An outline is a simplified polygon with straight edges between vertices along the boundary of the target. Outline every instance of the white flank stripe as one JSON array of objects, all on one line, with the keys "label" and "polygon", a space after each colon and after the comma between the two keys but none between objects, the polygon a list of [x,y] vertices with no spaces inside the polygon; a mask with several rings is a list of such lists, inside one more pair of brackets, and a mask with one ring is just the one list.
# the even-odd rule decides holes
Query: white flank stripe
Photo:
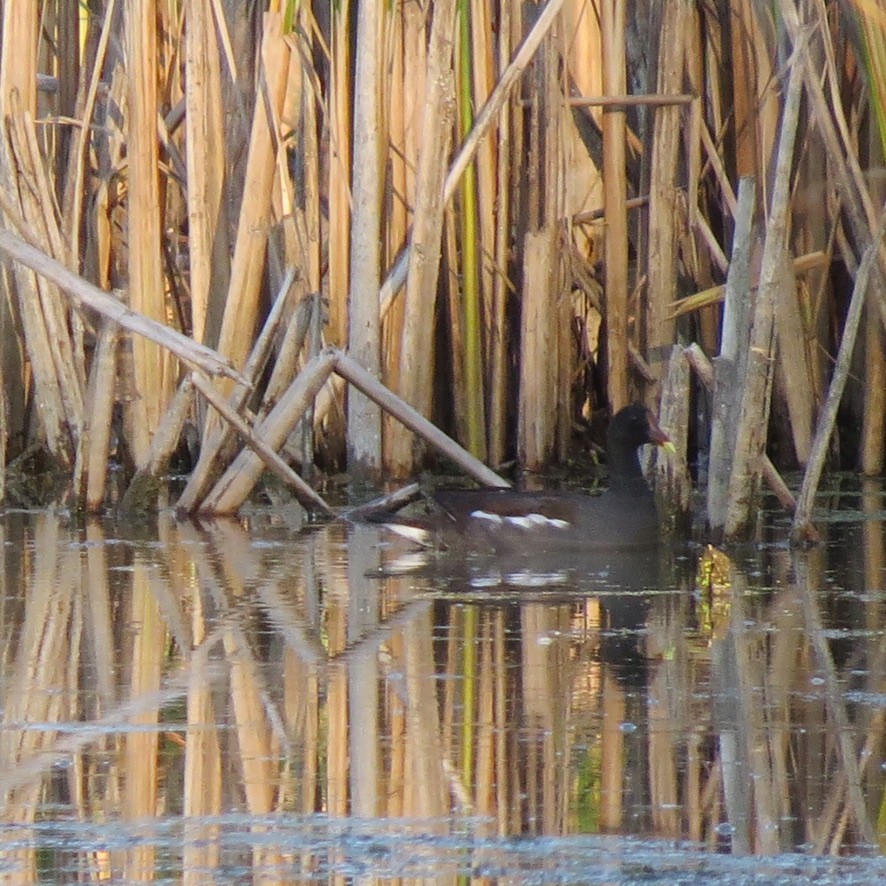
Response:
[{"label": "white flank stripe", "polygon": [[533,520],[531,520],[529,516],[509,516],[505,518],[507,523],[525,529],[530,529],[535,525]]},{"label": "white flank stripe", "polygon": [[493,523],[499,526],[502,522],[502,517],[497,514],[480,510],[476,510],[469,515],[472,517],[481,520],[485,520]]},{"label": "white flank stripe", "polygon": [[426,529],[406,524],[387,523],[383,524],[386,528],[407,539],[426,547],[431,546],[431,533]]},{"label": "white flank stripe", "polygon": [[521,516],[509,516],[504,518],[507,523],[524,529],[528,529],[545,526],[557,529],[569,528],[569,522],[561,519],[550,518],[538,513],[531,513]]}]

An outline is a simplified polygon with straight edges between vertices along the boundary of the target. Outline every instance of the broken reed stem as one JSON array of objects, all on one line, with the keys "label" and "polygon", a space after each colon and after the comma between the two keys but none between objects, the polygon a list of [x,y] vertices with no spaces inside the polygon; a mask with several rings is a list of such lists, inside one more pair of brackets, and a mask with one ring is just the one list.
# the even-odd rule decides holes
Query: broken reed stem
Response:
[{"label": "broken reed stem", "polygon": [[716,392],[712,410],[707,495],[708,524],[715,532],[720,532],[725,523],[728,494],[742,384],[747,372],[748,350],[753,302],[748,296],[751,292],[751,261],[754,243],[755,178],[743,175],[739,183],[731,259],[725,287],[725,301],[721,319],[720,353],[713,371],[710,389]]},{"label": "broken reed stem", "polygon": [[[796,507],[796,500],[788,487],[767,455],[762,456],[762,476],[783,507],[792,514]],[[696,342],[686,348],[684,352],[691,366],[699,380],[709,393],[713,393],[715,384],[714,377],[714,369],[710,361],[701,348]]]},{"label": "broken reed stem", "polygon": [[[254,488],[268,459],[276,466],[271,468],[279,475],[280,460],[276,453],[305,414],[333,371],[339,375],[457,464],[482,484],[507,488],[510,484],[469,453],[387,388],[354,360],[339,350],[329,347],[310,361],[264,420],[251,430],[230,406],[222,401],[210,401],[220,412],[248,441],[255,452],[241,452],[199,506],[201,512],[224,514],[235,512]],[[312,490],[299,489],[312,498],[312,502],[321,501]],[[326,514],[331,512],[324,502],[320,507]],[[285,482],[293,484],[292,477],[287,473]],[[188,502],[188,511],[197,507]],[[178,507],[185,510],[181,500]]]},{"label": "broken reed stem", "polygon": [[[232,409],[226,400],[214,387],[207,377],[196,372],[192,374],[192,384],[221,416],[224,420],[230,424],[262,461],[267,468],[294,490],[296,494],[306,505],[311,506],[328,515],[332,515],[333,511],[319,495],[269,446],[253,432],[240,415]],[[226,512],[216,510],[216,514]]]},{"label": "broken reed stem", "polygon": [[[290,267],[285,275],[270,312],[246,362],[243,372],[245,383],[235,387],[228,398],[228,403],[235,412],[242,409],[257,378],[265,367],[275,335],[279,327],[289,291],[294,280],[294,269]],[[189,512],[197,506],[210,487],[218,469],[218,463],[232,438],[233,430],[229,424],[223,423],[215,427],[211,435],[204,433],[200,456],[190,476],[178,503],[179,509]]]},{"label": "broken reed stem", "polygon": [[340,519],[357,522],[362,521],[375,514],[392,512],[398,510],[413,501],[420,495],[421,485],[413,482],[390,493],[349,509],[339,515]]},{"label": "broken reed stem", "polygon": [[789,69],[789,74],[778,146],[774,185],[764,248],[760,287],[754,307],[754,316],[749,346],[747,372],[743,381],[725,514],[724,533],[727,538],[735,538],[747,528],[751,520],[752,506],[759,487],[762,457],[765,453],[770,406],[775,336],[775,301],[784,294],[779,290],[779,267],[786,253],[788,214],[791,192],[791,172],[802,91],[802,45],[796,45]]},{"label": "broken reed stem", "polygon": [[[270,449],[276,451],[289,436],[333,371],[337,352],[330,347],[307,363],[302,371],[263,421],[256,425],[252,432]],[[180,499],[178,508],[189,511],[198,509],[212,513],[234,513],[250,493],[261,474],[262,462],[257,453],[245,451],[238,455],[202,502],[187,501],[187,506]]]},{"label": "broken reed stem", "polygon": [[187,364],[212,376],[221,375],[245,384],[247,380],[233,368],[229,360],[210,348],[195,342],[183,334],[127,307],[121,301],[69,270],[62,264],[8,231],[0,229],[0,251],[36,273],[56,284],[80,305],[89,308],[126,329],[150,340],[167,349]]},{"label": "broken reed stem", "polygon": [[456,463],[470,475],[485,485],[495,487],[511,487],[509,483],[468,452],[413,408],[398,397],[347,355],[337,351],[334,369],[339,374],[433,446]]}]

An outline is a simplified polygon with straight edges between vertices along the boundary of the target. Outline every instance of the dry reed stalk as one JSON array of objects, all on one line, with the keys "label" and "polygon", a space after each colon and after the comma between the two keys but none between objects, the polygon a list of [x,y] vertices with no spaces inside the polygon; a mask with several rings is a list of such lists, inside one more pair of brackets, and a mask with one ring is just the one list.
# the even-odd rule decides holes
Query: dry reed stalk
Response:
[{"label": "dry reed stalk", "polygon": [[[76,311],[67,310],[54,286],[41,283],[40,291],[47,328],[54,343],[53,353],[60,387],[67,412],[67,418],[75,437],[82,422],[82,398],[86,383],[85,356],[83,349],[83,329],[81,319]],[[25,112],[21,116],[9,120],[10,134],[23,166],[27,171],[30,199],[23,200],[26,221],[39,238],[40,246],[60,261],[65,262],[68,254],[58,223],[55,195],[41,155],[33,119]]]},{"label": "dry reed stalk", "polygon": [[[85,66],[81,71],[81,89],[77,99],[76,115],[81,125],[73,127],[69,149],[64,192],[62,200],[62,217],[67,223],[66,237],[69,247],[68,266],[79,271],[81,227],[83,223],[82,209],[85,193],[84,180],[86,173],[86,156],[92,142],[87,128],[92,121],[113,24],[115,20],[115,9],[117,0],[108,0],[100,26],[100,32],[93,51],[88,51],[86,55],[93,68],[90,73]],[[91,47],[98,22],[92,18],[86,42],[87,50]],[[107,281],[101,280],[103,286]]]},{"label": "dry reed stalk", "polygon": [[867,249],[859,266],[845,321],[835,366],[829,389],[818,419],[814,440],[798,498],[798,502],[791,531],[792,540],[803,542],[817,539],[817,534],[811,522],[811,511],[826,456],[838,409],[849,373],[853,351],[872,269],[877,260],[886,226],[886,208],[884,208],[878,230],[874,240]]},{"label": "dry reed stalk", "polygon": [[[411,198],[407,193],[407,162],[415,163],[415,157],[407,159],[407,130],[422,121],[407,119],[407,102],[415,104],[415,92],[423,84],[405,80],[406,67],[412,60],[404,57],[406,13],[402,7],[383,17],[380,44],[382,71],[379,76],[381,93],[386,96],[385,113],[380,121],[381,161],[384,170],[380,200],[384,219],[380,267],[389,267],[408,237],[408,220]],[[381,377],[391,388],[398,389],[398,379],[403,311],[402,299],[383,319],[380,332]],[[423,47],[424,40],[412,33],[413,45]],[[383,428],[385,445],[390,421]],[[419,51],[417,62],[424,62],[424,52]]]},{"label": "dry reed stalk", "polygon": [[193,387],[190,374],[181,380],[182,381],[160,424],[154,433],[148,459],[144,468],[137,470],[120,505],[121,510],[126,511],[126,497],[133,488],[137,488],[143,478],[156,478],[164,471],[180,441],[182,432],[193,407]]},{"label": "dry reed stalk", "polygon": [[[51,36],[45,42],[49,51],[55,50],[48,64],[41,65],[42,70],[55,70],[59,88],[53,111],[61,119],[75,119],[80,69],[80,13],[78,0],[58,0],[51,28],[44,26],[44,32]],[[47,152],[57,157],[60,162],[55,165],[55,177],[54,188],[57,194],[62,194],[64,165],[73,131],[65,127],[59,127],[46,133],[55,143],[52,150]]]},{"label": "dry reed stalk", "polygon": [[521,298],[521,343],[522,357],[520,367],[517,452],[520,464],[531,471],[537,470],[551,459],[557,437],[559,378],[559,326],[556,308],[558,299],[551,299],[555,283],[559,241],[557,227],[549,223],[545,228],[526,234],[523,251],[523,290]]},{"label": "dry reed stalk", "polygon": [[[714,306],[724,300],[728,284],[718,284],[691,295],[678,299],[671,304],[674,319],[692,311],[697,311]],[[833,261],[830,252],[816,251],[791,258],[791,266],[793,275],[802,275],[809,271],[827,267]],[[749,277],[747,283],[748,291],[756,289],[759,285],[759,268],[754,268],[754,276]],[[728,272],[731,262],[725,262],[723,270]]]},{"label": "dry reed stalk", "polygon": [[[446,212],[450,212],[447,206],[466,168],[509,96],[511,90],[529,63],[537,47],[556,19],[565,0],[550,0],[523,41],[509,64],[502,73],[494,90],[476,118],[470,134],[465,140],[450,167],[443,185],[443,204]],[[381,288],[379,295],[382,317],[389,309],[393,298],[405,282],[411,249],[402,252]],[[328,414],[331,404],[341,388],[337,386],[326,394],[316,410],[316,420],[320,421]],[[454,361],[453,367],[455,379],[456,405],[456,424],[466,412],[457,401],[465,386],[458,382],[460,367],[458,361]],[[447,243],[450,267],[457,267],[456,250],[450,223]],[[332,223],[335,203],[330,199],[330,239],[332,245],[337,245]],[[455,342],[460,340],[458,315],[453,315],[452,322]],[[330,261],[330,279],[335,274],[331,256]],[[465,434],[461,432],[457,435],[464,440]],[[332,299],[331,315],[336,301]]]},{"label": "dry reed stalk", "polygon": [[[253,433],[268,450],[276,451],[291,434],[297,422],[309,407],[334,368],[335,354],[329,348],[308,363],[286,392],[264,419],[255,426]],[[205,498],[198,499],[187,496],[188,488],[178,502],[178,508],[188,510],[199,507],[215,513],[231,513],[239,507],[252,490],[263,469],[263,462],[254,452],[244,451],[235,459]]]},{"label": "dry reed stalk", "polygon": [[[547,455],[537,448],[533,458],[548,461],[554,455],[565,455],[572,429],[571,403],[572,359],[572,317],[571,294],[564,285],[561,256],[560,221],[565,215],[565,183],[563,173],[565,142],[563,130],[564,114],[561,75],[562,46],[559,34],[552,27],[537,59],[539,90],[537,132],[540,154],[538,181],[540,188],[537,199],[538,223],[537,232],[531,221],[528,236],[548,231],[548,257],[533,283],[546,289],[546,297],[540,299],[541,289],[535,295],[535,311],[541,310],[546,316],[538,315],[539,339],[535,341],[536,348],[547,335],[548,341],[547,366],[540,378],[548,377],[540,386],[548,386],[549,399],[539,399],[526,415],[518,415],[518,427],[526,428],[537,422],[541,436],[549,436]],[[533,322],[527,325],[521,308],[521,328],[528,336]],[[521,381],[532,385],[528,373],[521,368]],[[540,353],[538,349],[534,358],[537,370]],[[531,277],[524,270],[524,284]],[[541,466],[542,461],[535,461],[536,469]],[[518,430],[518,452],[521,435]],[[542,281],[546,271],[547,281]]]},{"label": "dry reed stalk", "polygon": [[[799,62],[803,70],[804,82],[810,102],[811,113],[822,136],[832,171],[832,182],[842,202],[841,207],[850,232],[856,244],[855,249],[861,251],[861,246],[876,239],[874,232],[878,229],[879,217],[865,182],[838,92],[840,80],[830,28],[824,20],[812,29],[822,40],[824,47],[824,68],[828,75],[825,80],[829,88],[829,96],[825,95],[821,80],[821,74],[813,64],[812,53],[802,52]],[[800,18],[798,8],[792,0],[780,0],[780,9],[788,34],[795,46],[804,42],[807,25]],[[886,298],[883,285],[878,283],[872,291],[876,294],[881,323],[886,327]],[[882,248],[878,263],[872,270],[878,282],[886,272],[886,252]],[[851,270],[857,256],[850,251],[844,259]],[[822,15],[821,9],[816,6],[815,11]]]},{"label": "dry reed stalk", "polygon": [[[242,383],[244,378],[231,366],[230,361],[212,349],[194,342],[176,330],[126,307],[122,302],[70,271],[54,259],[7,231],[0,231],[0,251],[41,276],[50,280],[75,300],[79,306],[87,307],[121,326],[160,345],[177,356],[184,362],[213,375],[222,375]],[[0,192],[0,205],[6,214],[10,204]]]},{"label": "dry reed stalk", "polygon": [[[282,34],[282,16],[278,13],[269,13],[265,16],[261,47],[261,87],[252,122],[246,166],[243,200],[241,204],[231,270],[231,277],[219,336],[218,351],[230,358],[234,365],[242,366],[252,345],[252,335],[258,314],[258,304],[266,254],[272,191],[274,184],[279,133],[279,122],[289,73],[289,48]],[[217,426],[208,421],[203,440],[209,442]],[[222,389],[230,392],[230,384]]]},{"label": "dry reed stalk", "polygon": [[303,298],[295,307],[282,338],[276,349],[273,367],[257,415],[259,419],[264,418],[296,377],[300,360],[304,358],[305,362],[317,354],[304,355],[303,352],[315,314],[323,309],[320,293],[316,292]]},{"label": "dry reed stalk", "polygon": [[655,454],[655,472],[656,490],[672,508],[683,514],[689,513],[692,485],[687,462],[691,392],[690,364],[682,348],[678,347],[672,349],[667,371],[661,393],[661,400],[658,417],[660,425],[665,428],[675,448],[674,454],[657,450]]},{"label": "dry reed stalk", "polygon": [[[440,262],[444,209],[441,194],[451,140],[454,106],[452,59],[456,0],[444,0],[435,6],[431,28],[423,119],[420,129],[422,140],[419,151],[409,268],[406,285],[401,354],[399,394],[423,415],[430,415],[433,395],[434,339],[434,317]],[[397,424],[391,429],[387,462],[396,477],[411,473],[414,467],[414,437],[404,426]]]},{"label": "dry reed stalk", "polygon": [[[331,509],[319,495],[297,474],[271,449],[227,403],[218,393],[209,381],[199,373],[192,373],[192,384],[224,419],[232,426],[261,460],[261,462],[287,485],[291,487],[307,507],[312,507],[329,516],[333,513]],[[242,504],[242,500],[235,504],[225,501],[224,495],[213,490],[207,495],[202,507],[204,511],[218,514],[231,513]],[[213,503],[221,497],[221,504],[217,506]],[[215,487],[223,489],[224,485]]]},{"label": "dry reed stalk", "polygon": [[[628,192],[626,173],[626,124],[624,111],[613,108],[603,111],[603,171],[605,222],[606,226],[605,245],[606,286],[605,293],[607,392],[610,410],[614,413],[629,403],[628,351],[629,335],[627,306],[629,286],[628,273],[628,229],[625,202]],[[601,0],[600,8],[602,39],[603,89],[608,95],[623,95],[626,91],[626,53],[625,40],[626,0]]]},{"label": "dry reed stalk", "polygon": [[224,196],[225,172],[225,142],[219,48],[216,42],[210,0],[189,0],[185,21],[185,83],[188,124],[186,146],[187,165],[188,249],[190,269],[191,325],[193,339],[204,342],[210,303],[221,299],[228,288],[230,271],[227,206]]},{"label": "dry reed stalk", "polygon": [[732,42],[722,46],[728,72],[726,76],[731,95],[734,118],[732,124],[735,142],[735,170],[738,176],[752,176],[758,181],[765,176],[765,166],[760,156],[760,148],[756,140],[758,77],[758,65],[762,60],[756,51],[756,39],[760,35],[756,13],[750,0],[740,0],[735,7],[728,32]]},{"label": "dry reed stalk", "polygon": [[117,375],[117,350],[119,339],[119,327],[109,322],[104,322],[100,331],[92,365],[89,385],[86,394],[84,429],[78,447],[74,483],[78,496],[82,496],[87,512],[96,513],[104,502],[115,399],[115,383]]},{"label": "dry reed stalk", "polygon": [[[362,0],[357,7],[357,43],[354,78],[360,87],[354,100],[350,274],[348,297],[348,353],[377,378],[380,372],[380,322],[377,297],[380,281],[380,262],[382,175],[381,135],[383,107],[380,96],[382,59],[381,46],[381,26],[387,13],[380,0]],[[347,440],[349,469],[376,477],[381,468],[381,413],[377,405],[363,394],[350,391],[347,402]]]},{"label": "dry reed stalk", "polygon": [[797,45],[790,70],[774,177],[774,183],[762,263],[760,288],[757,294],[749,350],[747,373],[742,392],[740,414],[735,437],[735,451],[730,478],[724,531],[727,538],[735,538],[750,524],[755,500],[758,493],[769,417],[776,300],[786,296],[779,288],[779,266],[786,250],[792,162],[802,90],[802,62],[797,58],[802,49]]},{"label": "dry reed stalk", "polygon": [[319,303],[323,287],[324,235],[321,229],[321,149],[318,136],[318,123],[321,88],[316,73],[310,66],[312,47],[307,37],[311,29],[312,18],[310,10],[303,5],[301,12],[301,28],[287,38],[292,44],[289,83],[283,121],[292,127],[289,149],[297,152],[298,160],[295,173],[290,174],[285,165],[286,155],[281,151],[280,195],[282,204],[278,211],[285,244],[285,259],[288,265],[298,269],[293,286],[294,316],[288,317],[286,334],[282,344],[278,344],[271,378],[267,386],[262,409],[285,389],[295,377],[298,357],[306,336],[314,307],[323,310]]},{"label": "dry reed stalk", "polygon": [[343,376],[351,385],[360,389],[364,394],[372,399],[445,455],[457,463],[469,474],[483,484],[495,487],[506,487],[510,485],[476,458],[448,437],[418,412],[387,389],[373,376],[365,371],[358,363],[346,354],[338,353],[335,359],[335,372]]},{"label": "dry reed stalk", "polygon": [[445,276],[442,284],[446,290],[446,306],[448,314],[448,335],[450,348],[446,364],[451,376],[453,418],[452,416],[453,434],[457,440],[467,440],[468,434],[464,351],[465,353],[465,338],[463,314],[460,308],[461,300],[459,286],[459,252],[457,239],[458,221],[458,212],[453,204],[444,205],[443,252],[442,270]]},{"label": "dry reed stalk", "polygon": [[[876,320],[876,311],[870,300],[866,307],[868,321],[866,325],[864,358],[865,362],[864,402],[860,463],[864,474],[875,475],[882,473],[886,443],[886,339]],[[871,194],[876,205],[883,205],[886,194],[886,183],[882,174],[886,159],[886,30],[883,19],[875,23],[871,7],[858,9],[866,51],[863,55],[863,64],[870,93],[871,111],[878,124],[876,128],[871,125],[868,134],[869,169]]]},{"label": "dry reed stalk", "polygon": [[[318,295],[321,291],[325,257],[323,249],[321,199],[324,195],[321,191],[322,178],[321,163],[321,146],[318,138],[320,110],[318,96],[320,92],[313,69],[308,69],[305,61],[309,44],[305,43],[299,57],[304,67],[300,107],[301,133],[301,151],[305,169],[304,187],[302,196],[303,210],[303,242],[302,253],[307,290]],[[313,15],[305,3],[302,7],[302,32],[308,34]]]},{"label": "dry reed stalk", "polygon": [[[3,4],[0,55],[0,110],[4,119],[12,108],[11,102],[14,95],[24,109],[36,114],[38,15],[38,6],[29,0],[12,0]],[[2,385],[7,403],[9,427],[6,432],[13,437],[27,432],[26,400],[28,383],[25,366],[26,356],[19,334],[20,320],[12,309],[15,292],[16,281],[22,272],[3,270],[5,296],[0,301],[0,353],[2,360],[0,367]],[[5,180],[12,180],[9,161],[3,157],[0,162]],[[58,440],[58,427],[51,427],[50,441]],[[33,281],[26,290],[25,298],[33,298]]]},{"label": "dry reed stalk", "polygon": [[739,396],[746,375],[751,324],[751,304],[746,295],[751,292],[751,264],[754,245],[755,180],[744,176],[739,183],[732,256],[725,288],[725,304],[723,313],[720,354],[708,388],[715,392],[710,445],[707,498],[707,519],[711,528],[719,532],[725,524],[728,499],[729,479],[731,475],[740,404]]},{"label": "dry reed stalk", "polygon": [[[135,310],[162,323],[167,320],[166,289],[160,254],[161,230],[159,165],[159,147],[157,139],[158,89],[157,2],[146,0],[137,6],[128,6],[126,18],[126,59],[128,86],[126,123],[128,171],[128,264],[129,304]],[[171,397],[175,371],[168,354],[154,343],[139,337],[132,340],[132,377],[136,392],[126,412],[127,442],[137,466],[142,466],[147,459],[151,435]]]},{"label": "dry reed stalk", "polygon": [[[17,266],[14,271],[14,288],[19,300],[19,320],[33,380],[34,391],[41,408],[37,417],[49,451],[60,464],[70,464],[73,456],[73,444],[66,431],[64,402],[53,365],[53,353],[40,304],[39,283],[36,275],[23,268]],[[13,410],[23,410],[23,404],[13,404]],[[18,347],[11,345],[10,350],[16,352]]]},{"label": "dry reed stalk", "polygon": [[[497,132],[494,203],[494,249],[492,257],[493,272],[491,302],[489,314],[490,332],[487,348],[489,375],[488,457],[491,465],[498,466],[505,461],[507,451],[508,371],[508,357],[509,341],[506,310],[509,284],[508,269],[510,265],[511,221],[512,204],[510,197],[512,178],[520,165],[512,162],[512,146],[518,142],[518,138],[513,138],[515,118],[513,104],[509,101],[499,114]],[[515,25],[520,19],[510,3],[505,0],[499,7],[498,70],[504,70],[511,55]]]},{"label": "dry reed stalk", "polygon": [[2,29],[3,51],[0,55],[0,102],[4,115],[10,111],[9,99],[15,94],[24,109],[36,115],[37,107],[37,70],[39,7],[29,0],[8,0],[3,6],[3,18]]},{"label": "dry reed stalk", "polygon": [[342,348],[347,345],[349,276],[351,195],[350,184],[352,126],[349,112],[352,104],[350,29],[351,0],[344,0],[333,8],[331,17],[330,66],[328,93],[328,147],[329,155],[325,164],[328,176],[327,193],[329,204],[329,228],[328,233],[329,255],[329,341]]},{"label": "dry reed stalk", "polygon": [[[443,187],[443,204],[447,207],[458,186],[467,166],[471,163],[479,146],[496,120],[499,113],[508,99],[511,91],[530,62],[538,46],[555,21],[565,0],[550,0],[500,76],[494,90],[476,117],[470,133],[460,147],[450,166]],[[379,293],[382,316],[389,310],[391,300],[405,283],[410,251],[406,249],[402,252],[385,280]]]},{"label": "dry reed stalk", "polygon": [[[787,485],[778,473],[768,456],[764,455],[762,462],[762,477],[770,488],[775,494],[781,504],[789,513],[793,513],[796,507],[796,500]],[[698,344],[693,344],[684,349],[684,353],[696,376],[706,390],[710,393],[715,392],[715,370]],[[708,518],[711,526],[722,526],[722,523],[715,524],[709,514]],[[709,485],[713,480],[712,473],[709,477]]]},{"label": "dry reed stalk", "polygon": [[[244,366],[243,383],[234,388],[227,401],[232,410],[236,412],[243,410],[258,378],[265,368],[276,335],[285,310],[289,290],[295,277],[294,269],[290,268],[283,280],[271,310]],[[203,498],[214,480],[225,458],[230,458],[230,444],[233,439],[234,430],[228,422],[219,427],[210,435],[205,433],[199,458],[179,499],[178,508],[190,513]],[[288,374],[289,364],[286,347],[289,338],[288,331],[279,355],[284,373]],[[274,386],[278,371],[276,366],[267,390]],[[156,465],[158,471],[163,467],[158,461]]]},{"label": "dry reed stalk", "polygon": [[[82,423],[82,401],[72,363],[64,358],[71,354],[66,324],[57,290],[25,268],[16,266],[14,271],[19,304],[20,324],[38,398],[44,408],[39,409],[37,418],[44,431],[47,447],[60,464],[70,464],[73,459],[73,448]],[[15,199],[3,194],[4,211],[11,222],[26,229],[42,247],[49,239],[51,229],[39,200],[43,167],[41,160],[31,154],[27,130],[33,126],[17,108],[17,102],[12,98],[4,145],[8,175],[16,183],[17,193]],[[44,211],[52,213],[52,199]]]},{"label": "dry reed stalk", "polygon": [[[674,340],[674,323],[670,316],[669,304],[676,290],[679,252],[676,221],[679,205],[676,184],[678,158],[680,154],[683,123],[683,110],[678,104],[658,108],[654,113],[652,145],[649,175],[648,252],[646,259],[647,287],[645,303],[645,318],[646,356],[656,380],[661,383],[666,376],[670,350]],[[689,26],[693,21],[688,4],[680,2],[665,5],[662,14],[656,91],[663,96],[680,94],[683,89],[686,50],[689,38]],[[659,392],[650,388],[646,400],[654,400]]]},{"label": "dry reed stalk", "polygon": [[[495,252],[495,225],[497,162],[497,133],[493,130],[478,148],[475,164],[477,192],[477,214],[478,276],[482,330],[482,372],[484,379],[484,392],[488,401],[488,387],[490,344],[497,331],[493,326],[492,302],[493,298],[493,281],[496,271],[493,259]],[[491,20],[491,4],[482,0],[468,0],[470,5],[471,39],[470,55],[473,79],[472,86],[472,107],[482,107],[495,87],[494,39],[498,36]],[[487,415],[486,420],[486,441],[488,446],[489,428]]]},{"label": "dry reed stalk", "polygon": [[562,462],[567,459],[572,440],[574,415],[573,390],[575,356],[574,327],[574,305],[572,295],[572,282],[568,275],[569,248],[563,220],[569,211],[568,185],[566,167],[573,132],[571,115],[566,109],[563,101],[562,58],[566,51],[563,34],[552,32],[547,40],[549,49],[546,54],[545,73],[549,109],[545,137],[547,154],[545,177],[548,182],[545,211],[549,224],[555,225],[555,260],[552,269],[549,310],[553,316],[556,360],[553,371],[555,382],[555,400],[550,404],[555,414],[556,450],[553,457]]},{"label": "dry reed stalk", "polygon": [[798,289],[790,254],[785,250],[779,273],[782,297],[777,300],[775,321],[778,340],[776,372],[783,383],[783,390],[788,407],[795,454],[800,465],[805,466],[809,457],[817,398],[812,387],[812,369],[809,364],[807,346],[809,336],[803,320],[802,307],[798,299]]}]

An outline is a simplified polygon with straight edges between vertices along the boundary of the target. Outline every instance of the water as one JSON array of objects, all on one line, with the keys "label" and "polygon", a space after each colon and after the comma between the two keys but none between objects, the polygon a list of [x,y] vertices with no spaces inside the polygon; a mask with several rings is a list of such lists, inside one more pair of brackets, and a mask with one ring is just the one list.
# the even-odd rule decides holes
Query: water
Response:
[{"label": "water", "polygon": [[74,521],[64,514],[10,512],[0,515],[0,797],[0,879],[11,882],[314,883],[360,878],[527,883],[687,884],[870,883],[886,879],[883,844],[886,705],[886,552],[882,487],[836,477],[820,499],[825,543],[806,555],[787,549],[787,522],[773,514],[762,522],[758,543],[724,557],[693,544],[620,556],[476,558],[455,551],[419,564],[412,548],[378,528],[330,525],[296,533],[268,514],[241,522],[178,522],[166,514],[150,527]]}]

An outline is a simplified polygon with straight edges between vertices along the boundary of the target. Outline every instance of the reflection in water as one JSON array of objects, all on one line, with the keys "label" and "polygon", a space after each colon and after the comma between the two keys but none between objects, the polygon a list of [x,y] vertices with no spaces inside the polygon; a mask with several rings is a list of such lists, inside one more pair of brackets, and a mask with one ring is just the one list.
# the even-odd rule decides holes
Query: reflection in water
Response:
[{"label": "reflection in water", "polygon": [[[540,882],[592,882],[617,876],[621,865],[648,865],[650,882],[674,882],[675,871],[697,872],[697,882],[727,882],[736,872],[698,849],[751,857],[795,852],[867,855],[878,851],[883,790],[884,668],[882,493],[878,485],[841,504],[845,519],[827,524],[832,543],[803,557],[773,545],[721,564],[716,581],[690,557],[654,549],[579,562],[445,556],[412,573],[396,566],[403,549],[379,528],[328,526],[295,537],[281,528],[160,520],[157,531],[139,536],[96,521],[79,527],[54,514],[7,513],[0,521],[4,557],[0,603],[0,792],[4,798],[0,874],[11,882],[69,879],[293,882],[359,876],[452,879],[465,874]],[[789,863],[807,876],[833,872],[843,884],[884,874],[860,859],[825,869],[795,858]],[[674,849],[640,840],[693,840],[694,848]],[[508,842],[513,835],[546,837],[545,841]]]}]

